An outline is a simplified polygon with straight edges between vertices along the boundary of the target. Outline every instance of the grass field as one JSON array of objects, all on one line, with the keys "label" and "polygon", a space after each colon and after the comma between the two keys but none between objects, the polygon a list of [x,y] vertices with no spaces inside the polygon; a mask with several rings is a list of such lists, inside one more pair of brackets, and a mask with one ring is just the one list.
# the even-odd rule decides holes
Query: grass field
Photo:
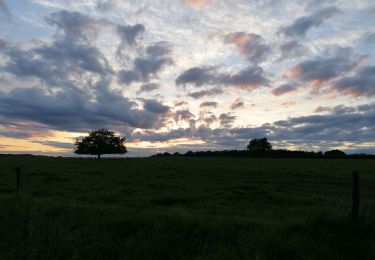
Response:
[{"label": "grass field", "polygon": [[[0,157],[0,259],[305,259],[375,259],[375,160],[309,159],[188,158],[180,157],[112,160],[71,159],[34,157]],[[350,223],[351,199],[351,170],[360,170],[361,199],[360,218],[359,223]],[[16,181],[14,167],[22,167],[20,196],[15,193]]]}]

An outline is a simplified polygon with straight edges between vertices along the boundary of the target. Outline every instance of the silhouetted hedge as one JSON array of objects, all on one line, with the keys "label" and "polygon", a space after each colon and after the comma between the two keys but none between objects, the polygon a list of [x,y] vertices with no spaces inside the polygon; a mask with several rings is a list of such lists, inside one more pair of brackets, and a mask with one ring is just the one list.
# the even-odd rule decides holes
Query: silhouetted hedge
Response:
[{"label": "silhouetted hedge", "polygon": [[277,150],[273,150],[258,152],[246,150],[234,150],[212,151],[189,151],[184,154],[176,152],[172,154],[168,153],[169,152],[155,154],[151,157],[171,157],[175,156],[198,157],[234,157],[257,158],[323,158],[354,158],[375,159],[375,155],[365,154],[353,154],[347,155],[342,151],[338,150],[334,150],[328,151],[324,153],[320,152],[308,151],[294,151],[279,149],[275,149]]}]

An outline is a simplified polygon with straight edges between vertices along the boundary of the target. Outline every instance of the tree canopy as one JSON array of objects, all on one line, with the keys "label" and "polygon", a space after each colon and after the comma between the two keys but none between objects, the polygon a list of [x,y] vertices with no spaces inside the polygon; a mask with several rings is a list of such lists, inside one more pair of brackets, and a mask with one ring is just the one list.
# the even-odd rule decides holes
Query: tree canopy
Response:
[{"label": "tree canopy", "polygon": [[124,144],[126,139],[123,137],[118,136],[112,131],[105,129],[99,129],[101,130],[93,131],[89,132],[89,136],[85,137],[81,140],[77,139],[75,143],[76,147],[74,152],[78,154],[82,154],[97,155],[98,160],[100,160],[101,155],[106,154],[123,154],[127,152],[127,150]]},{"label": "tree canopy", "polygon": [[268,151],[272,150],[272,146],[267,140],[267,138],[254,138],[256,139],[252,139],[247,146],[247,149],[250,151],[257,152],[261,152]]}]

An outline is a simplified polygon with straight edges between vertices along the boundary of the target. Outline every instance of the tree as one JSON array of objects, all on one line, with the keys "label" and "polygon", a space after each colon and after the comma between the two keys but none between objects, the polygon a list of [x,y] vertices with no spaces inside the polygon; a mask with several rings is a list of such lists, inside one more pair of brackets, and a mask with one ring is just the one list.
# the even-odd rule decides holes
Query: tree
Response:
[{"label": "tree", "polygon": [[255,138],[250,141],[247,147],[248,150],[254,152],[261,152],[268,151],[272,150],[272,146],[267,140],[267,138]]},{"label": "tree", "polygon": [[346,153],[340,150],[336,149],[328,151],[327,150],[324,154],[325,156],[330,157],[342,157],[346,156]]},{"label": "tree", "polygon": [[89,136],[85,137],[81,140],[77,139],[75,143],[76,147],[74,152],[78,154],[85,154],[96,155],[99,162],[102,154],[123,154],[127,152],[127,150],[124,144],[126,139],[115,135],[115,133],[106,129],[99,129],[101,130],[93,131],[89,132]]}]

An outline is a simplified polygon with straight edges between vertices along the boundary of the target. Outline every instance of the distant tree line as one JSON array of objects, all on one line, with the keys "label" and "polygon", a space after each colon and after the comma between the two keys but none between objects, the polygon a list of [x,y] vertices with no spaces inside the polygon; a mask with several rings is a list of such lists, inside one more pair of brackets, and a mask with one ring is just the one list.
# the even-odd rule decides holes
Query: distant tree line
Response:
[{"label": "distant tree line", "polygon": [[172,154],[167,152],[153,155],[153,157],[179,156],[196,157],[208,156],[209,157],[234,157],[273,158],[362,158],[375,159],[375,155],[363,154],[352,154],[348,155],[344,152],[336,149],[324,152],[304,151],[293,151],[285,149],[272,149],[272,145],[268,142],[267,138],[262,138],[260,139],[252,139],[247,146],[247,150],[233,150],[211,151],[195,151],[197,152],[190,151],[183,153],[176,152]]},{"label": "distant tree line", "polygon": [[211,151],[189,151],[185,153],[178,153],[180,152],[170,153],[167,152],[163,153],[158,153],[152,156],[153,157],[180,156],[195,157],[209,156],[210,157],[238,157],[269,158],[358,158],[375,159],[375,155],[367,154],[346,154],[339,150],[333,150],[325,152],[303,151],[293,151],[282,149],[277,149],[268,151],[260,152],[254,152],[247,150],[233,150]]}]

